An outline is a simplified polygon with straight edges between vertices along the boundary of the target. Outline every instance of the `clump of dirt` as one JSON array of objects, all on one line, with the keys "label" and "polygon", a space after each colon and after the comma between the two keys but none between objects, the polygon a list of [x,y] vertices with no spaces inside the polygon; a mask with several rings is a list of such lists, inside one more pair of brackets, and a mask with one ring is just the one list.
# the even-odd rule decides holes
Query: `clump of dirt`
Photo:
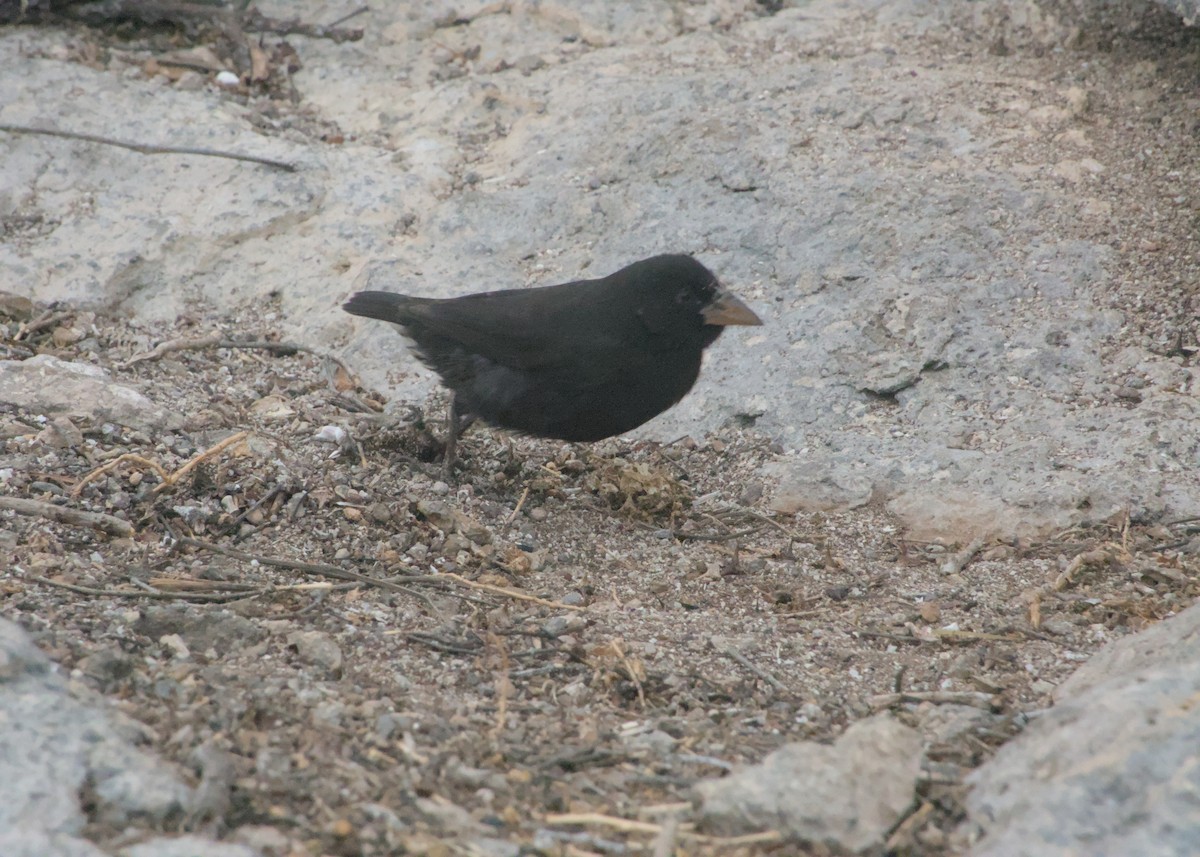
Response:
[{"label": "clump of dirt", "polygon": [[621,459],[597,460],[586,481],[587,488],[598,496],[611,509],[646,521],[666,516],[673,519],[684,513],[691,506],[692,496],[686,485],[668,471],[645,462],[632,464]]}]

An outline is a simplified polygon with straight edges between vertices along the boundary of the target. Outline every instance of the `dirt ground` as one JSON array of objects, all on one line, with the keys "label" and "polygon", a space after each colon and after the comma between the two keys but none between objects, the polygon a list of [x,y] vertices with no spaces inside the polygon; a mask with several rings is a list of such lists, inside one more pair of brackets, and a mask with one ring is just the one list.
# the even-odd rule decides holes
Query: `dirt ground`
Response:
[{"label": "dirt ground", "polygon": [[[99,365],[184,417],[181,430],[158,433],[87,424],[77,444],[24,413],[0,413],[1,495],[57,502],[129,519],[136,532],[128,539],[31,517],[5,519],[0,604],[65,669],[146,726],[147,747],[197,775],[207,747],[232,759],[233,803],[178,825],[214,832],[261,827],[283,831],[291,855],[457,854],[458,840],[488,836],[557,853],[606,853],[655,841],[652,825],[686,809],[691,785],[792,741],[835,739],[849,723],[882,708],[920,725],[939,704],[967,704],[990,713],[979,725],[933,747],[919,803],[888,844],[892,854],[959,854],[962,782],[1095,649],[1189,605],[1196,597],[1193,522],[1142,524],[1118,518],[1102,529],[1065,531],[1034,543],[937,544],[909,541],[881,511],[787,517],[768,510],[773,487],[754,475],[779,452],[769,439],[744,428],[664,445],[616,440],[585,447],[514,438],[477,427],[462,442],[460,467],[447,483],[436,460],[444,401],[416,403],[399,420],[379,415],[386,393],[356,387],[352,368],[315,353],[259,346],[279,338],[262,307],[238,317],[198,313],[168,329],[65,307],[38,307],[31,319],[0,319],[7,359],[42,353]],[[1144,286],[1110,296],[1130,317],[1130,334],[1194,354],[1194,313],[1174,299],[1196,257],[1186,214],[1148,206],[1123,212],[1131,247],[1120,263],[1144,272]],[[1147,197],[1170,196],[1176,176],[1196,167],[1136,159],[1116,183],[1145,181]],[[693,836],[685,823],[680,846],[686,854],[796,853],[794,847]],[[1121,145],[1127,104],[1103,97],[1094,102],[1101,144]],[[181,348],[141,359],[161,343],[192,341],[215,330],[246,346]],[[100,844],[120,843],[123,831],[98,826],[86,833]],[[1145,75],[1097,66],[1097,76]],[[564,814],[608,816],[583,825]],[[1149,276],[1172,258],[1170,278]]]},{"label": "dirt ground", "polygon": [[[195,340],[196,326],[163,331],[67,312],[53,329],[92,331],[80,342],[56,348],[50,329],[10,344],[100,364],[186,417],[183,430],[156,435],[106,426],[85,427],[81,447],[62,446],[17,414],[5,418],[6,495],[52,500],[128,518],[137,533],[125,539],[27,517],[9,521],[12,562],[0,583],[5,614],[30,629],[53,658],[149,728],[151,749],[192,769],[200,746],[225,749],[235,762],[234,799],[223,826],[270,825],[286,831],[296,854],[434,853],[442,841],[475,829],[521,843],[590,845],[648,838],[644,832],[555,824],[554,814],[591,813],[654,822],[689,799],[689,785],[794,740],[835,738],[848,723],[887,706],[919,724],[937,700],[975,705],[997,714],[938,748],[921,797],[933,807],[893,843],[897,853],[953,853],[964,776],[1019,726],[1021,713],[1047,705],[1049,691],[1102,643],[1161,618],[1197,595],[1179,560],[1185,528],[1113,526],[1102,532],[1065,532],[1038,544],[946,545],[908,542],[883,514],[778,516],[765,509],[771,491],[753,473],[774,455],[770,440],[742,430],[665,445],[609,441],[587,449],[472,430],[451,483],[442,482],[431,428],[440,429],[440,402],[396,420],[376,416],[380,396],[355,389],[337,363],[315,354],[212,347],[175,351],[126,365],[157,343]],[[255,330],[250,318],[225,318],[221,330]],[[731,850],[696,840],[687,853]],[[112,842],[121,831],[96,829],[91,837]]]}]

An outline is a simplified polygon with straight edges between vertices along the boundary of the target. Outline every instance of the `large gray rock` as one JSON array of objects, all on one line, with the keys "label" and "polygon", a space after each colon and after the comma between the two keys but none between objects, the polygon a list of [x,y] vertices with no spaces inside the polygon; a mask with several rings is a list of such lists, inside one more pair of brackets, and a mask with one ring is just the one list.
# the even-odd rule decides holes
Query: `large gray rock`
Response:
[{"label": "large gray rock", "polygon": [[137,390],[114,382],[108,372],[94,365],[65,361],[48,354],[40,354],[29,359],[0,361],[0,404],[18,408],[34,416],[63,416],[91,421],[97,425],[104,422],[145,429],[178,428],[182,423],[181,416],[153,402]]},{"label": "large gray rock", "polygon": [[[183,818],[195,809],[194,793],[169,766],[135,747],[131,736],[104,711],[74,697],[53,666],[18,625],[0,619],[0,779],[0,854],[45,857],[102,857],[104,852],[82,837],[85,826],[93,824],[117,830],[142,827],[156,831],[169,819]],[[161,849],[136,852],[143,855],[182,853]]]},{"label": "large gray rock", "polygon": [[1033,720],[1027,730],[971,775],[972,790],[967,803],[972,821],[985,835],[972,852],[973,857],[1018,857],[1053,853],[1062,857],[1183,857],[1200,853],[1200,768],[1196,763],[1200,729],[1200,605],[1149,630],[1109,645],[1059,687],[1055,707]]},{"label": "large gray rock", "polygon": [[915,801],[915,789],[921,766],[922,744],[920,733],[883,714],[852,724],[833,745],[805,742],[789,744],[767,756],[760,762],[721,779],[702,781],[694,787],[700,801],[697,818],[706,828],[732,835],[775,829],[800,842],[818,843],[855,852],[877,849]]}]

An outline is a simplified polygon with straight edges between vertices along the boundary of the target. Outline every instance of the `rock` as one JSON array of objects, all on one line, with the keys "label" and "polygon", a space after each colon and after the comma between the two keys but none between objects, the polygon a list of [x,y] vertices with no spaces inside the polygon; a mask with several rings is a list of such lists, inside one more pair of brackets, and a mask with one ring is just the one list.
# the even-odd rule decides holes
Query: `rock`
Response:
[{"label": "rock", "polygon": [[288,644],[295,649],[302,660],[325,668],[331,677],[340,677],[343,657],[341,649],[331,636],[323,632],[315,631],[297,631],[288,635]]},{"label": "rock", "polygon": [[41,443],[54,448],[80,448],[84,443],[83,433],[66,417],[60,416],[51,420],[49,425],[37,435],[36,440]]},{"label": "rock", "polygon": [[262,852],[245,844],[213,841],[199,836],[186,835],[177,837],[157,837],[123,848],[117,852],[117,857],[196,857],[201,854],[205,857],[263,857]]},{"label": "rock", "polygon": [[224,608],[200,610],[184,605],[150,605],[144,608],[133,626],[136,632],[156,640],[174,634],[182,638],[190,649],[200,653],[213,649],[223,653],[256,643],[264,637],[264,630],[259,624]]},{"label": "rock", "polygon": [[1196,749],[1200,741],[1200,635],[1200,605],[1143,632],[1108,645],[1055,691],[1056,706],[1033,720],[1027,729],[969,777],[973,790],[966,801],[972,823],[984,836],[971,851],[972,857],[1053,853],[1071,857],[1183,857],[1195,854],[1200,837],[1200,807],[1197,803]]},{"label": "rock", "polygon": [[107,853],[86,840],[62,833],[49,833],[45,831],[23,827],[16,827],[0,832],[0,853],[8,857],[111,857]]},{"label": "rock", "polygon": [[27,321],[33,316],[33,302],[26,296],[18,295],[5,291],[0,291],[0,318],[7,318],[17,321]]},{"label": "rock", "polygon": [[[89,825],[104,825],[132,831],[142,827],[154,830],[170,819],[193,811],[195,794],[174,769],[131,744],[128,727],[118,727],[104,710],[86,704],[68,691],[65,682],[19,626],[0,619],[0,724],[0,771],[0,854],[45,857],[97,857],[103,853],[80,836]],[[196,837],[191,853],[222,854],[214,843]],[[170,852],[144,851],[156,855]]]},{"label": "rock", "polygon": [[1190,27],[1195,26],[1200,19],[1200,0],[1157,0],[1158,3],[1181,17],[1184,24]]},{"label": "rock", "polygon": [[705,827],[727,836],[777,828],[791,839],[859,852],[880,847],[891,829],[914,803],[922,756],[920,734],[885,714],[854,723],[832,746],[810,742],[792,743],[768,755],[761,764],[742,769],[722,779],[702,781],[694,787],[699,799],[698,818]]},{"label": "rock", "polygon": [[0,403],[25,410],[30,414],[86,420],[96,424],[108,422],[143,430],[173,429],[183,426],[182,415],[160,407],[132,388],[113,382],[106,371],[90,364],[64,361],[47,354],[41,354],[26,360],[0,360]]},{"label": "rock", "polygon": [[434,526],[448,534],[459,534],[472,543],[479,545],[491,544],[492,532],[485,526],[442,501],[422,499],[416,503],[417,512]]},{"label": "rock", "polygon": [[821,464],[812,463],[802,465],[772,466],[768,471],[781,476],[781,482],[769,504],[771,510],[790,515],[805,512],[845,511],[866,505],[871,499],[874,487],[870,479],[860,473],[855,473]]}]

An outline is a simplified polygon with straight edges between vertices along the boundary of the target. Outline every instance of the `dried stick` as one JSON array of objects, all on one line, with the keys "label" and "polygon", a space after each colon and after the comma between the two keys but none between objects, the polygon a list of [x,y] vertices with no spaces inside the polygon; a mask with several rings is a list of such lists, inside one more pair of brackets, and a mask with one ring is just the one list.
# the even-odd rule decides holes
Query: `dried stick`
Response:
[{"label": "dried stick", "polygon": [[555,609],[575,611],[581,611],[586,608],[579,606],[567,605],[560,602],[551,601],[503,587],[472,581],[457,574],[448,572],[434,576],[438,579],[449,579],[469,588],[500,595],[518,600],[529,602]]},{"label": "dried stick", "polygon": [[251,435],[249,431],[242,431],[228,437],[206,450],[195,455],[184,464],[169,475],[154,489],[153,493],[157,494],[169,487],[173,486],[200,464],[209,459],[218,455],[226,449],[241,442]]},{"label": "dried stick", "polygon": [[293,163],[258,156],[246,155],[201,147],[186,147],[133,143],[103,136],[62,130],[5,124],[0,124],[0,132],[49,136],[114,146],[134,151],[143,154],[179,154],[223,158],[260,164],[290,172],[296,172],[299,168]]},{"label": "dried stick", "polygon": [[239,591],[222,593],[200,592],[164,592],[152,589],[101,589],[81,586],[38,576],[29,576],[25,579],[80,594],[97,597],[142,598],[165,600],[176,600],[197,602],[220,603],[242,599],[257,594],[265,590],[253,592]]},{"label": "dried stick", "polygon": [[133,525],[127,521],[108,514],[92,512],[56,505],[47,502],[22,498],[0,497],[0,509],[6,509],[22,515],[40,517],[62,523],[93,528],[117,537],[131,537],[134,532]]},{"label": "dried stick", "polygon": [[412,594],[411,590],[384,579],[375,578],[332,565],[321,563],[312,563],[249,553],[192,537],[180,537],[176,540],[178,545],[194,547],[247,562],[257,562],[259,565],[297,571],[377,586],[387,589]]},{"label": "dried stick", "polygon": [[990,711],[998,702],[996,695],[975,691],[940,691],[918,692],[914,691],[882,694],[871,697],[869,701],[872,708],[881,709],[904,703],[929,702],[935,704],[957,704],[970,706]]},{"label": "dried stick", "polygon": [[[597,813],[564,813],[547,815],[544,819],[545,823],[555,825],[597,825],[611,828],[625,833],[660,834],[663,825],[648,822],[643,822]],[[772,830],[732,837],[711,836],[695,833],[691,825],[682,825],[678,836],[682,839],[701,843],[725,846],[737,846],[780,842],[784,838],[779,831]]]},{"label": "dried stick", "polygon": [[527,499],[530,492],[530,488],[527,484],[518,502],[510,514],[505,518],[504,525],[506,526],[512,523],[520,512]]},{"label": "dried stick", "polygon": [[267,17],[256,9],[249,9],[245,14],[245,25],[247,29],[274,33],[280,35],[300,35],[316,38],[324,38],[336,43],[362,40],[363,30],[359,28],[342,28],[341,24],[365,12],[369,11],[369,7],[363,6],[327,25],[311,24],[302,22],[297,19],[281,20]]},{"label": "dried stick", "polygon": [[767,683],[778,692],[787,693],[788,689],[783,683],[751,662],[741,653],[729,645],[713,637],[708,637],[708,643],[713,649],[720,654],[731,659],[753,674]]},{"label": "dried stick", "polygon": [[71,496],[75,497],[79,496],[83,488],[89,483],[110,472],[123,462],[132,461],[152,470],[163,480],[168,479],[168,472],[156,462],[134,453],[124,453],[111,461],[91,471],[80,480],[71,491]]},{"label": "dried stick", "polygon": [[673,857],[677,852],[677,846],[680,822],[679,815],[672,815],[665,820],[653,844],[652,857]]},{"label": "dried stick", "polygon": [[20,341],[28,338],[38,331],[54,325],[60,321],[73,315],[73,311],[57,311],[51,308],[37,318],[22,324],[14,337],[14,341]]},{"label": "dried stick", "polygon": [[982,548],[987,541],[981,537],[976,537],[962,550],[947,560],[940,568],[941,573],[947,575],[958,574],[965,568]]},{"label": "dried stick", "polygon": [[202,350],[208,348],[244,349],[267,350],[286,357],[297,353],[307,353],[335,363],[349,376],[354,377],[354,373],[349,368],[341,359],[332,354],[297,343],[287,342],[273,342],[264,340],[248,341],[232,340],[227,338],[219,331],[205,336],[191,339],[184,338],[162,342],[152,350],[134,355],[122,364],[121,368],[127,368],[142,362],[158,359],[170,353],[188,350]]}]

